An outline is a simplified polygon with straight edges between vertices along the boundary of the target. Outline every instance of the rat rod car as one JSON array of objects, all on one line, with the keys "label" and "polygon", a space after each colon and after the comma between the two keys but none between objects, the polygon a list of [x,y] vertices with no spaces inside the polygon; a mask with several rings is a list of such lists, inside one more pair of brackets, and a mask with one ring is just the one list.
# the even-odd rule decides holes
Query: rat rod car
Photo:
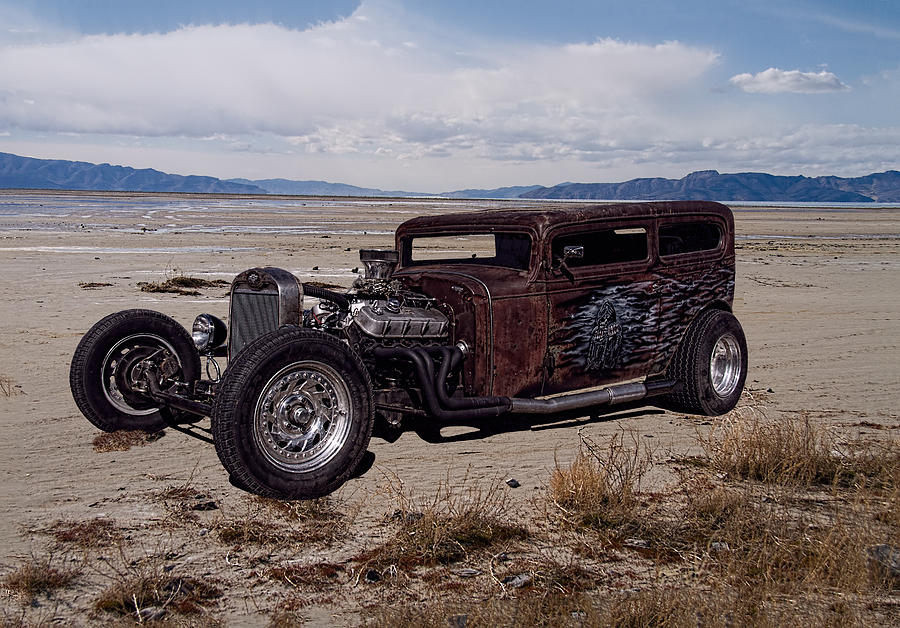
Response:
[{"label": "rat rod car", "polygon": [[[719,415],[733,409],[741,394],[747,370],[747,347],[741,327],[731,312],[735,274],[733,216],[726,206],[710,202],[656,202],[567,207],[476,211],[410,219],[396,230],[396,250],[360,250],[365,272],[346,293],[323,289],[276,267],[251,268],[232,281],[228,325],[208,313],[197,316],[190,334],[170,317],[148,310],[126,310],[106,317],[87,332],[75,352],[70,371],[71,391],[80,410],[98,429],[154,429],[209,417],[216,450],[234,485],[265,496],[312,499],[335,490],[351,476],[367,450],[376,416],[396,426],[406,417],[439,425],[511,415],[584,415],[602,406],[645,403],[696,414]],[[220,356],[229,358],[223,373],[214,359]],[[206,357],[207,378],[201,378],[201,355]]]}]

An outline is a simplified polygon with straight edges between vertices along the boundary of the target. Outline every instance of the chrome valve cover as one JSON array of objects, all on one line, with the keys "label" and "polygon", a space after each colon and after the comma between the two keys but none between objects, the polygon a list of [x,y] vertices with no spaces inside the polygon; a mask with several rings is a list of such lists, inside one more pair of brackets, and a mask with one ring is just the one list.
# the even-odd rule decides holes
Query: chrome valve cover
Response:
[{"label": "chrome valve cover", "polygon": [[401,306],[389,302],[384,304],[366,305],[359,309],[353,322],[367,335],[376,338],[442,338],[447,336],[449,326],[449,322],[446,316],[436,309]]}]

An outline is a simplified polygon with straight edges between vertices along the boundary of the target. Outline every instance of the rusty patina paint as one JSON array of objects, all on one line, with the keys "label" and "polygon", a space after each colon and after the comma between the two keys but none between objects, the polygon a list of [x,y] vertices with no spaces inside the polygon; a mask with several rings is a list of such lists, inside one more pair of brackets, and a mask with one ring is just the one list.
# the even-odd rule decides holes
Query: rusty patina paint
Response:
[{"label": "rusty patina paint", "polygon": [[[711,202],[683,202],[625,203],[536,209],[489,210],[413,218],[398,227],[395,240],[402,257],[395,277],[410,287],[440,300],[451,312],[453,342],[465,341],[472,351],[462,376],[466,396],[499,395],[526,397],[574,390],[663,372],[689,324],[700,312],[712,307],[731,310],[734,292],[734,234],[732,213],[726,206]],[[532,238],[529,268],[521,270],[457,261],[449,265],[445,260],[411,263],[409,251],[412,238],[458,233],[522,233]],[[648,237],[646,259],[578,268],[564,273],[550,251],[554,237],[617,228],[644,228]],[[707,221],[718,225],[723,235],[717,249],[661,258],[657,235],[660,223]]]}]

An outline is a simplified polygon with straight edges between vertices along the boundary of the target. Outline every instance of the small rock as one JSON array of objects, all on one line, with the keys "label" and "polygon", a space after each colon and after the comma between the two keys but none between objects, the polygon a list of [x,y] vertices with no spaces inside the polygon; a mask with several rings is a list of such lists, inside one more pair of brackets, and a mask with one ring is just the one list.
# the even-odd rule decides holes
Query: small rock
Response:
[{"label": "small rock", "polygon": [[404,513],[402,510],[398,509],[392,513],[391,518],[395,520],[401,520],[407,523],[413,523],[423,518],[425,513],[415,512],[408,512]]},{"label": "small rock", "polygon": [[373,569],[369,569],[366,573],[364,578],[366,582],[373,583],[377,582],[381,580],[381,574],[377,570]]},{"label": "small rock", "polygon": [[769,388],[765,391],[768,393],[772,393],[776,392],[771,388]]},{"label": "small rock", "polygon": [[646,540],[642,539],[634,538],[628,538],[623,541],[623,545],[634,548],[646,549],[650,548],[650,542]]},{"label": "small rock", "polygon": [[480,570],[472,568],[461,568],[452,571],[455,575],[466,578],[476,577],[482,573]]},{"label": "small rock", "polygon": [[514,478],[508,478],[510,479],[506,480],[506,484],[512,488],[517,488],[521,486],[519,482]]},{"label": "small rock", "polygon": [[199,536],[205,536],[208,534],[209,530],[205,528],[203,528],[198,531]]},{"label": "small rock", "polygon": [[884,575],[893,578],[900,578],[900,549],[894,547],[890,545],[883,544],[881,545],[872,546],[867,549],[870,564]]},{"label": "small rock", "polygon": [[452,628],[465,628],[467,624],[468,616],[465,614],[461,614],[459,615],[451,616],[447,621],[448,625]]},{"label": "small rock", "polygon": [[532,579],[531,574],[524,573],[513,576],[507,576],[501,580],[501,584],[507,585],[513,588],[520,588],[530,583]]},{"label": "small rock", "polygon": [[138,612],[134,613],[137,619],[142,622],[159,619],[166,613],[165,609],[160,607],[151,606],[139,610]]},{"label": "small rock", "polygon": [[725,542],[717,541],[710,543],[710,550],[719,552],[724,551],[730,551],[730,546]]},{"label": "small rock", "polygon": [[319,266],[316,266],[312,267],[312,270],[318,271],[319,270]]},{"label": "small rock", "polygon": [[209,511],[219,509],[215,501],[204,501],[196,503],[192,506],[192,510],[201,511]]}]

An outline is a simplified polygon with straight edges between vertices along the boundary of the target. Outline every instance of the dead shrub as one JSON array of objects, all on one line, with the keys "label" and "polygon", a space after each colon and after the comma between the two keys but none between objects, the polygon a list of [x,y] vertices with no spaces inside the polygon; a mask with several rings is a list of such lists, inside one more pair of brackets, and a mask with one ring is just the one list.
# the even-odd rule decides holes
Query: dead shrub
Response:
[{"label": "dead shrub", "polygon": [[900,480],[900,449],[893,443],[861,450],[840,443],[823,428],[812,423],[809,417],[766,419],[764,413],[743,414],[739,409],[725,418],[720,428],[701,440],[701,444],[714,469],[731,477],[785,485],[825,485],[850,487],[871,486],[875,487],[896,486]]},{"label": "dead shrub", "polygon": [[361,572],[368,568],[380,569],[395,568],[404,570],[419,566],[453,563],[469,556],[470,552],[482,550],[500,543],[524,539],[529,534],[525,526],[510,522],[510,510],[505,493],[499,490],[494,482],[488,490],[469,484],[464,480],[461,488],[455,488],[447,481],[442,482],[431,501],[420,503],[403,494],[398,495],[399,507],[392,516],[400,523],[396,532],[386,543],[355,557],[361,565]]},{"label": "dead shrub", "polygon": [[162,438],[165,434],[164,430],[149,432],[141,430],[118,430],[113,432],[105,432],[95,437],[92,443],[94,451],[100,453],[115,451],[126,451],[133,447],[145,446]]},{"label": "dead shrub", "polygon": [[11,397],[20,393],[22,388],[18,385],[8,376],[0,374],[0,395],[7,397]]},{"label": "dead shrub", "polygon": [[197,296],[201,295],[198,289],[205,288],[223,287],[229,285],[225,280],[208,280],[200,278],[179,275],[171,277],[162,282],[140,282],[137,284],[142,292],[155,293],[172,293],[184,296]]},{"label": "dead shrub", "polygon": [[250,543],[269,547],[284,546],[306,543],[331,543],[346,536],[349,526],[349,518],[335,508],[333,501],[327,497],[314,500],[291,502],[274,499],[253,497],[248,504],[246,513],[238,516],[225,516],[214,524],[220,541],[237,545]]},{"label": "dead shrub", "polygon": [[26,604],[30,604],[37,596],[42,594],[48,596],[56,590],[65,587],[81,574],[79,569],[65,569],[54,566],[51,558],[32,558],[2,578],[2,586],[11,592],[21,597]]},{"label": "dead shrub", "polygon": [[102,547],[107,546],[121,539],[122,535],[113,520],[106,518],[96,518],[85,521],[68,521],[58,520],[44,531],[52,535],[58,544],[75,546],[83,548]]},{"label": "dead shrub", "polygon": [[338,583],[344,569],[341,565],[330,563],[317,563],[308,565],[296,565],[272,567],[265,570],[265,576],[272,580],[284,583],[296,588],[319,591],[326,589]]},{"label": "dead shrub", "polygon": [[799,512],[789,504],[772,500],[767,503],[755,504],[747,501],[730,511],[717,528],[709,532],[709,539],[718,543],[718,550],[709,552],[708,566],[725,582],[739,591],[766,591],[778,593],[837,590],[856,593],[864,592],[880,584],[872,578],[867,562],[866,548],[872,536],[864,516],[859,513],[827,513],[812,517]]},{"label": "dead shrub", "polygon": [[203,612],[204,608],[213,605],[218,598],[222,596],[222,591],[212,584],[196,578],[172,575],[167,573],[156,573],[140,575],[116,582],[105,590],[95,601],[94,610],[101,612],[133,617],[141,622],[151,619],[159,619],[169,612],[180,615],[191,615]]},{"label": "dead shrub", "polygon": [[424,628],[518,626],[565,626],[580,627],[610,625],[601,623],[597,609],[588,595],[577,593],[570,595],[522,595],[518,597],[501,599],[495,598],[477,602],[469,600],[450,600],[404,605],[387,605],[376,609],[364,624],[368,626],[391,628]]},{"label": "dead shrub", "polygon": [[639,502],[637,495],[642,477],[652,467],[652,452],[646,447],[640,447],[635,435],[631,432],[627,443],[624,433],[619,433],[611,438],[604,447],[581,435],[581,450],[575,460],[567,467],[556,466],[550,477],[548,494],[552,503],[567,523],[573,526],[599,529],[619,526],[637,520]]}]

